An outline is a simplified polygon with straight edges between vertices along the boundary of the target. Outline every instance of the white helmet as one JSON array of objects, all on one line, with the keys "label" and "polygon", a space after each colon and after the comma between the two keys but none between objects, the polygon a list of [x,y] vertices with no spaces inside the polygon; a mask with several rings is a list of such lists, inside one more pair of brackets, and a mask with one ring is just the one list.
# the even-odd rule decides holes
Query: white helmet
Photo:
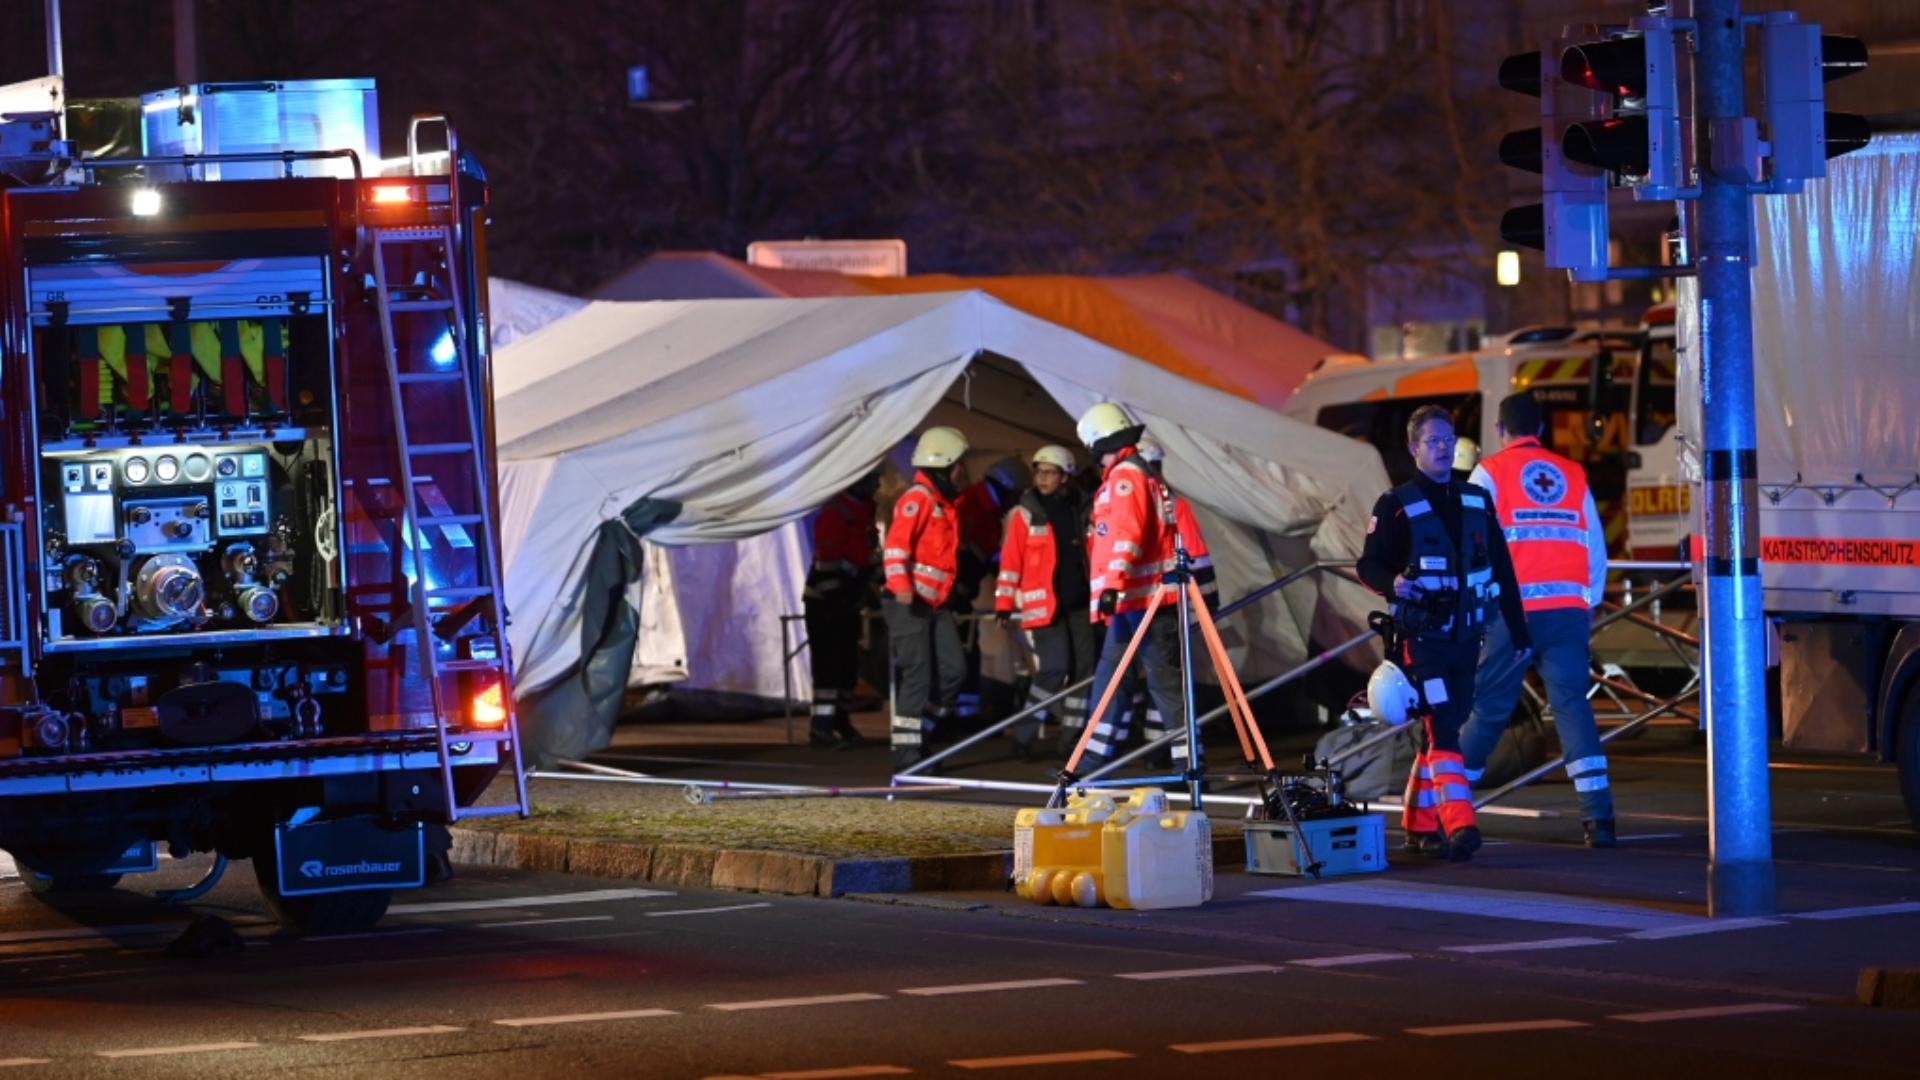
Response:
[{"label": "white helmet", "polygon": [[1480,461],[1480,448],[1476,441],[1467,437],[1459,437],[1456,442],[1451,469],[1460,472],[1471,472]]},{"label": "white helmet", "polygon": [[965,436],[956,428],[940,426],[928,429],[920,435],[911,459],[912,466],[916,468],[946,468],[958,461],[969,450],[969,444]]},{"label": "white helmet", "polygon": [[1034,467],[1045,465],[1056,467],[1069,476],[1073,474],[1076,468],[1076,461],[1071,451],[1059,445],[1046,445],[1033,452],[1032,463]]},{"label": "white helmet", "polygon": [[1160,463],[1164,458],[1164,449],[1158,442],[1148,437],[1143,437],[1136,443],[1136,453],[1140,458],[1149,463]]},{"label": "white helmet", "polygon": [[1120,405],[1109,402],[1101,402],[1093,406],[1082,415],[1077,426],[1077,434],[1083,444],[1091,448],[1103,439],[1136,426],[1135,422]]},{"label": "white helmet", "polygon": [[1402,670],[1389,659],[1377,666],[1368,682],[1367,695],[1370,708],[1377,718],[1391,724],[1402,724],[1419,704],[1419,695]]}]

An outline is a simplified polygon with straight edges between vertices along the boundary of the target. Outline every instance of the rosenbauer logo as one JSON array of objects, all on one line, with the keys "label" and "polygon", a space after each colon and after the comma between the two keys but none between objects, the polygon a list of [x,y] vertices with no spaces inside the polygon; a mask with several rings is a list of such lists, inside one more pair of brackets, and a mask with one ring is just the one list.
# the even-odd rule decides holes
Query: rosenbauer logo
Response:
[{"label": "rosenbauer logo", "polygon": [[1920,567],[1920,542],[1877,539],[1771,538],[1762,539],[1761,554],[1763,561],[1782,563],[1900,567]]},{"label": "rosenbauer logo", "polygon": [[403,864],[399,862],[371,862],[363,860],[355,863],[325,865],[319,860],[305,860],[300,867],[300,873],[305,877],[311,879],[368,874],[386,874],[398,872]]}]

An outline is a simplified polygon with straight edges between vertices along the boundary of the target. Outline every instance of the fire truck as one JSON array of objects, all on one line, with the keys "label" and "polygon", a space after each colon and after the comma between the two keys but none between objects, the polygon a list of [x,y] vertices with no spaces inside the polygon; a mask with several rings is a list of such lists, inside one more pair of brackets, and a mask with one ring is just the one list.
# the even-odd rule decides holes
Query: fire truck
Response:
[{"label": "fire truck", "polygon": [[[405,159],[380,163],[375,88],[366,80],[191,85],[133,99],[69,103],[55,76],[0,91],[0,236],[7,268],[0,281],[0,843],[32,890],[51,893],[112,888],[124,872],[155,868],[159,854],[217,853],[203,892],[229,860],[249,860],[270,907],[289,929],[320,934],[366,927],[383,916],[394,890],[422,885],[444,826],[467,815],[527,812],[502,607],[485,288],[486,177],[443,117],[415,117]],[[479,805],[480,793],[510,774],[512,796]]]}]

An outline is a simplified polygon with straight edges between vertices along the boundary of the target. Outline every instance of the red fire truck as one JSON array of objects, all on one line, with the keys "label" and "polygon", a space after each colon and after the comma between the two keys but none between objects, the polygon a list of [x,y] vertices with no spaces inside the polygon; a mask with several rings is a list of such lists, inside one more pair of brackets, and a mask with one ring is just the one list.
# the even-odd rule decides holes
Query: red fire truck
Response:
[{"label": "red fire truck", "polygon": [[[110,889],[124,872],[154,867],[158,849],[251,860],[261,889],[286,926],[313,934],[365,927],[382,917],[394,890],[423,884],[434,835],[467,814],[526,812],[501,602],[484,263],[486,179],[443,118],[415,118],[406,160],[382,170],[370,82],[198,84],[130,100],[67,106],[57,80],[42,80],[51,107],[0,122],[0,443],[0,842],[31,889],[46,892]],[[514,797],[497,806],[475,801],[505,769]],[[444,138],[445,153],[420,153],[419,137]]]}]

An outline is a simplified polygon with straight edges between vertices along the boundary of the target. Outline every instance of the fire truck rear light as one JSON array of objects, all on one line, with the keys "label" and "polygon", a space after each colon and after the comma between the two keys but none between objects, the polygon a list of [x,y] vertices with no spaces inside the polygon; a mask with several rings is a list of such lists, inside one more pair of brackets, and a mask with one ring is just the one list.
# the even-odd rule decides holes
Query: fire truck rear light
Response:
[{"label": "fire truck rear light", "polygon": [[502,685],[496,682],[479,692],[474,698],[472,704],[472,722],[475,726],[496,727],[504,724],[506,720]]},{"label": "fire truck rear light", "polygon": [[372,201],[377,204],[388,205],[411,203],[416,200],[416,192],[411,185],[401,184],[397,185],[380,185],[373,188]]},{"label": "fire truck rear light", "polygon": [[162,207],[162,199],[159,191],[149,188],[136,190],[132,197],[131,212],[137,216],[154,216],[160,214]]}]

